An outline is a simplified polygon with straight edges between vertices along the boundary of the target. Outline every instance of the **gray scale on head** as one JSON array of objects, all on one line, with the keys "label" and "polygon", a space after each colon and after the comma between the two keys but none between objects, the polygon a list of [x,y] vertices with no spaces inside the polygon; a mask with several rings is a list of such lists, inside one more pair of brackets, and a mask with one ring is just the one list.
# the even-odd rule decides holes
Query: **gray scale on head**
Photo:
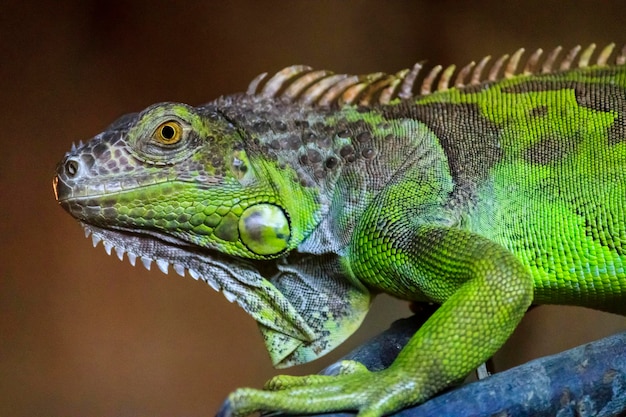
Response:
[{"label": "gray scale on head", "polygon": [[[207,172],[201,161],[196,161],[191,158],[180,161],[177,166],[170,166],[164,163],[156,163],[140,156],[130,151],[130,133],[144,113],[132,113],[122,116],[108,127],[104,132],[97,136],[90,142],[84,145],[84,150],[81,155],[82,167],[94,172],[93,177],[102,177],[111,175],[116,175],[116,179],[120,187],[131,187],[140,184],[147,184],[156,181],[155,177],[170,178],[175,175],[179,178],[197,182],[212,183],[221,181],[222,172],[219,168],[214,172]],[[165,168],[155,171],[149,169],[154,165],[161,165]],[[207,140],[202,142],[202,146],[211,146],[211,137]],[[134,176],[121,176],[117,175],[123,172],[133,172]],[[134,137],[148,135],[150,132],[136,132]],[[215,117],[214,107],[211,112],[206,112],[208,118]],[[213,164],[218,167],[224,164],[216,159]]]},{"label": "gray scale on head", "polygon": [[[304,186],[318,186],[330,176],[336,175],[344,165],[354,163],[357,159],[372,158],[375,154],[372,150],[372,137],[368,130],[367,124],[361,121],[353,122],[338,120],[331,124],[327,122],[336,114],[328,108],[315,108],[293,103],[280,99],[268,99],[263,97],[241,95],[222,98],[218,103],[221,112],[237,125],[244,136],[246,150],[253,153],[258,152],[278,162],[279,167],[292,166],[298,175],[297,180]],[[356,141],[357,136],[361,138],[361,142]]]},{"label": "gray scale on head", "polygon": [[[261,95],[237,95],[222,98],[215,104],[241,132],[247,152],[263,154],[265,158],[276,161],[279,167],[292,166],[297,175],[296,181],[306,187],[316,186],[325,189],[325,184],[333,185],[341,172],[345,172],[352,177],[359,176],[368,177],[361,188],[374,189],[383,185],[390,174],[398,165],[398,161],[406,157],[404,143],[412,139],[406,138],[398,140],[398,121],[381,122],[375,126],[362,119],[352,121],[343,117],[341,112],[333,108],[309,105],[279,97],[265,97]],[[349,111],[372,112],[372,108],[362,105],[358,107],[351,106]],[[354,195],[354,202],[362,197]],[[380,161],[378,155],[386,155]],[[386,151],[381,153],[383,146]]]}]

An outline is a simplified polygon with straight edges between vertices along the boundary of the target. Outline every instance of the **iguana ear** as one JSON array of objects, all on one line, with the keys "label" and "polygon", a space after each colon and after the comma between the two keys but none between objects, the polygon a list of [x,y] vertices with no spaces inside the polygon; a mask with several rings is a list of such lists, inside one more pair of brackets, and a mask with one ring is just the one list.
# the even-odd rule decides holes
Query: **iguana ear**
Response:
[{"label": "iguana ear", "polygon": [[311,256],[287,265],[279,265],[279,273],[269,280],[290,303],[314,334],[313,338],[307,341],[289,335],[259,322],[259,327],[263,335],[270,356],[275,367],[283,368],[308,362],[324,355],[332,350],[346,339],[359,327],[371,304],[371,295],[367,289],[350,281],[343,273],[338,256],[330,254],[321,256]]}]

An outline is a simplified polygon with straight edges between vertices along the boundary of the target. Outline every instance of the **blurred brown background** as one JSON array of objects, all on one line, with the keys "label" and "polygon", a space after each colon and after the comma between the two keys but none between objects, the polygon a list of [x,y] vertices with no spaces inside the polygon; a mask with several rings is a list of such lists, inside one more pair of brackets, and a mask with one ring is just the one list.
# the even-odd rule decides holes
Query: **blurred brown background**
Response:
[{"label": "blurred brown background", "polygon": [[[256,74],[296,63],[348,72],[396,71],[423,59],[444,64],[462,64],[489,54],[496,55],[524,47],[531,48],[626,41],[624,29],[626,6],[623,1],[566,2],[547,0],[529,2],[461,1],[285,1],[181,2],[79,0],[53,2],[5,1],[0,7],[0,99],[2,125],[0,171],[1,210],[0,223],[0,416],[211,416],[229,391],[240,385],[259,386],[274,373],[255,325],[241,310],[200,282],[133,267],[105,254],[101,247],[94,250],[78,225],[55,204],[50,184],[56,163],[73,142],[93,136],[122,113],[138,110],[154,102],[169,100],[200,104],[220,95],[243,90]],[[626,328],[624,318],[577,309],[544,307],[532,311],[498,358],[501,368],[559,350]],[[362,330],[342,350],[385,328],[393,318],[408,315],[405,304],[381,298]],[[340,352],[293,373],[315,372],[338,356]]]}]

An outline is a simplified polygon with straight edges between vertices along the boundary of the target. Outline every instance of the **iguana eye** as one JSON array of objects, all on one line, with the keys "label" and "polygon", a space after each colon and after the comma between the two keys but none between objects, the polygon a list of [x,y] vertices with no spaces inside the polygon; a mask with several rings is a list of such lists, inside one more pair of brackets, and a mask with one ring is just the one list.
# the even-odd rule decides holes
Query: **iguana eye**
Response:
[{"label": "iguana eye", "polygon": [[180,123],[176,121],[168,121],[158,126],[155,132],[154,136],[157,142],[166,145],[171,145],[175,144],[181,140],[183,131],[182,127]]}]

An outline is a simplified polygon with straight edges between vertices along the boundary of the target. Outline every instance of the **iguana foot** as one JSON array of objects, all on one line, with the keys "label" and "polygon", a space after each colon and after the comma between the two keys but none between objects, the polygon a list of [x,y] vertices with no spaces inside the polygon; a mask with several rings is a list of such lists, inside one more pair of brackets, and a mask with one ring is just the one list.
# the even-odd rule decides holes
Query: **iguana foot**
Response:
[{"label": "iguana foot", "polygon": [[416,375],[412,375],[390,368],[377,372],[370,372],[363,365],[350,361],[345,361],[341,375],[334,376],[314,375],[300,377],[288,376],[278,376],[268,381],[264,390],[242,388],[231,393],[218,413],[216,417],[240,417],[259,411],[279,411],[287,413],[306,414],[321,413],[340,410],[358,410],[358,417],[379,417],[411,404],[425,400],[432,392],[426,393],[423,384]]}]

